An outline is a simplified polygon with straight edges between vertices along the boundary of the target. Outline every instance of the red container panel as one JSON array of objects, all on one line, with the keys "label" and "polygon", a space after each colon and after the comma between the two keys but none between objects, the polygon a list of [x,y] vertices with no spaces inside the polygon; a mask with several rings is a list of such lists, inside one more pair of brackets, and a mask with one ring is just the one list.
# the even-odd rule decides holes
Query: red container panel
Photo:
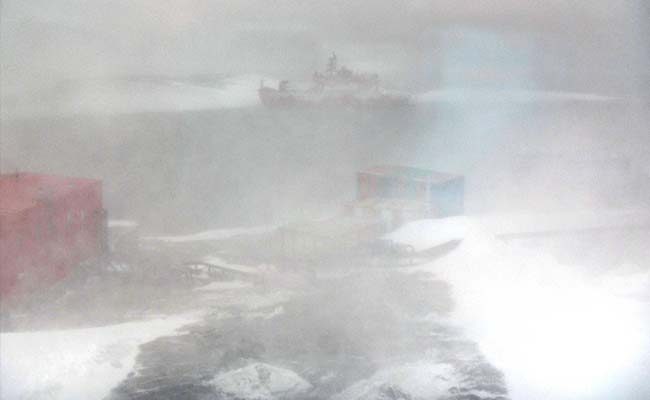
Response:
[{"label": "red container panel", "polygon": [[103,241],[103,213],[100,181],[81,178],[72,178],[34,174],[10,174],[0,176],[0,259],[0,294],[5,296],[19,286],[26,288],[48,284],[63,277],[80,262],[100,254]]}]

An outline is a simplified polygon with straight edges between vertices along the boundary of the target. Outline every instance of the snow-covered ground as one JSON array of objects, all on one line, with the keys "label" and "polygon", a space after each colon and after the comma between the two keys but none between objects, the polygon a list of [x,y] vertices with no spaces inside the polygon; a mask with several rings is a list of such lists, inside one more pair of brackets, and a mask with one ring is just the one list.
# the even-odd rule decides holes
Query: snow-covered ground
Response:
[{"label": "snow-covered ground", "polygon": [[540,214],[530,213],[483,215],[471,218],[463,216],[435,219],[414,221],[384,236],[385,238],[400,244],[409,244],[417,251],[423,251],[447,243],[465,238],[469,233],[472,227],[480,227],[484,234],[495,236],[502,236],[522,234],[551,233],[599,229],[632,228],[650,228],[650,213],[643,210],[583,210]]},{"label": "snow-covered ground", "polygon": [[640,209],[623,210],[611,209],[587,209],[585,210],[574,210],[563,212],[546,213],[542,214],[528,213],[485,215],[477,219],[480,225],[487,231],[495,235],[505,235],[535,233],[562,232],[596,229],[631,228],[650,228],[650,212]]},{"label": "snow-covered ground", "polygon": [[385,235],[385,239],[391,240],[394,243],[412,246],[415,251],[422,251],[436,247],[454,241],[464,239],[470,226],[470,221],[465,217],[450,217],[450,218],[430,220],[425,220],[415,221],[404,226],[395,231]]},{"label": "snow-covered ground", "polygon": [[[411,243],[421,249],[427,245],[434,246],[446,240],[456,240],[464,232],[462,244],[442,259],[415,268],[428,271],[450,282],[456,306],[453,319],[465,328],[468,335],[479,343],[482,351],[492,363],[504,371],[513,399],[518,400],[553,399],[598,399],[619,398],[624,393],[630,398],[642,398],[650,392],[647,381],[642,376],[647,373],[650,360],[650,309],[647,298],[639,297],[643,293],[650,293],[649,268],[626,266],[601,274],[589,274],[561,264],[550,256],[500,241],[476,219],[422,220],[409,225],[392,235],[393,240]],[[631,392],[641,397],[629,397]]]},{"label": "snow-covered ground", "polygon": [[226,261],[222,258],[218,256],[208,256],[203,259],[204,263],[212,264],[218,266],[223,269],[230,270],[244,274],[251,275],[255,275],[267,273],[271,273],[277,270],[271,265],[265,264],[259,265],[255,267],[251,266],[238,264],[230,263]]},{"label": "snow-covered ground", "polygon": [[[259,293],[254,291],[234,290],[225,290],[210,290],[200,291],[201,297],[206,303],[210,303],[225,308],[236,308],[242,311],[247,315],[260,316],[262,315],[277,314],[280,306],[290,300],[293,294],[292,292],[285,290],[279,290],[266,293]],[[269,310],[265,313],[259,310]]]},{"label": "snow-covered ground", "polygon": [[85,329],[4,333],[0,334],[0,383],[0,391],[2,399],[42,399],[81,400],[101,399],[107,396],[112,389],[131,372],[134,367],[139,345],[161,336],[172,335],[181,327],[199,319],[199,314],[192,314]]},{"label": "snow-covered ground", "polygon": [[253,283],[242,281],[216,281],[197,288],[194,290],[201,291],[211,291],[228,290],[247,289],[253,287]]},{"label": "snow-covered ground", "polygon": [[268,233],[277,228],[273,227],[262,226],[264,227],[241,228],[209,230],[193,234],[173,236],[152,236],[144,237],[143,240],[160,241],[170,243],[183,243],[199,241],[214,241],[223,240],[234,237],[244,235],[252,235]]},{"label": "snow-covered ground", "polygon": [[195,288],[194,290],[205,305],[212,305],[222,308],[235,308],[243,311],[243,316],[250,318],[271,318],[284,312],[282,304],[290,300],[294,293],[290,290],[282,287],[273,287],[264,283],[276,282],[274,276],[278,275],[276,270],[272,266],[262,265],[258,267],[230,264],[213,256],[212,261],[225,268],[244,273],[256,278],[257,283],[262,285],[257,287],[253,282],[242,280],[216,281]]},{"label": "snow-covered ground", "polygon": [[[2,399],[46,399],[77,400],[103,399],[131,373],[136,370],[136,358],[141,350],[139,346],[160,337],[184,334],[179,328],[202,321],[207,312],[198,311],[193,313],[92,328],[4,333],[0,334],[0,382]],[[225,318],[233,318],[233,312],[245,319],[269,319],[284,313],[282,305],[291,298],[292,293],[286,290],[268,290],[252,283],[240,280],[216,281],[194,288],[195,310],[210,310],[210,318],[212,322]],[[299,389],[305,385],[299,382],[293,388],[287,387],[289,376],[281,370],[263,366],[261,378],[268,372],[273,376],[266,386],[270,394]],[[240,374],[222,376],[214,382],[225,385],[227,379],[236,379]]]},{"label": "snow-covered ground", "polygon": [[[443,279],[451,285],[455,306],[450,322],[476,343],[490,362],[504,372],[513,400],[643,398],[650,392],[646,378],[650,357],[650,271],[647,266],[625,265],[615,269],[589,272],[560,264],[550,256],[500,240],[484,220],[465,217],[415,221],[390,234],[386,238],[421,251],[453,241],[462,242],[443,257],[422,265],[400,268],[399,272],[429,272],[432,279]],[[85,329],[0,334],[2,399],[102,399],[134,369],[140,345],[161,336],[174,335],[179,327],[197,321],[199,315],[183,315],[145,321]],[[291,317],[292,308],[288,304],[301,291],[309,289],[304,283],[275,284],[273,279],[286,279],[287,271],[279,272],[270,266],[233,265],[214,255],[203,260],[251,275],[250,283],[243,273],[234,280],[209,283],[194,289],[191,296],[201,308],[214,310],[213,322],[234,318],[259,324]],[[410,397],[416,399],[447,395],[463,385],[460,366],[452,363],[464,358],[455,353],[444,359],[433,349],[415,360],[388,362],[370,375],[337,392],[336,398],[342,400]],[[298,398],[312,389],[311,383],[291,370],[255,361],[215,372],[210,385],[225,398],[267,399]],[[198,238],[228,236],[224,231],[210,231]],[[479,388],[472,387],[478,397],[495,397]],[[375,287],[364,272],[362,282]],[[236,234],[246,234],[249,230],[235,230]],[[640,396],[628,396],[634,389]]]}]

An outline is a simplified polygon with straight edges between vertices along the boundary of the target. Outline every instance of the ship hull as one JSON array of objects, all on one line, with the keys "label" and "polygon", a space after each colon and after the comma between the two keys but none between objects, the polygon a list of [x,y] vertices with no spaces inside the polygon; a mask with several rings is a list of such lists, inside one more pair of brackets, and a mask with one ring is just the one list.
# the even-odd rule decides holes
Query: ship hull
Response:
[{"label": "ship hull", "polygon": [[261,87],[258,92],[259,97],[262,104],[267,107],[274,108],[315,107],[363,108],[394,108],[410,106],[412,104],[409,96],[395,95],[380,95],[367,97],[363,97],[351,95],[329,96],[313,96],[303,95],[281,91],[277,89],[266,87]]}]

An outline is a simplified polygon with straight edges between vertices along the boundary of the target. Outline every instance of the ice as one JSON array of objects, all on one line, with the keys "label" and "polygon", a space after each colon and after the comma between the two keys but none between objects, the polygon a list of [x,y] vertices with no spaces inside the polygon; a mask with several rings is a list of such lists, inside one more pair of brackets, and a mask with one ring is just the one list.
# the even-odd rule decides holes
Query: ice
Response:
[{"label": "ice", "polygon": [[55,115],[94,114],[98,115],[143,112],[178,111],[241,108],[259,105],[257,90],[262,79],[273,85],[275,80],[252,74],[253,75],[240,75],[224,78],[221,85],[199,85],[186,81],[166,79],[134,80],[91,80],[74,82],[68,89],[57,92],[49,102],[35,102],[12,106],[11,110],[3,110],[3,114],[11,112],[12,115]]},{"label": "ice", "polygon": [[0,352],[2,361],[0,366],[1,396],[4,400],[19,399],[37,399],[88,400],[104,398],[134,367],[139,345],[159,337],[173,334],[181,327],[198,319],[198,314],[192,314],[92,328],[64,330],[4,333],[0,335]]},{"label": "ice", "polygon": [[421,94],[416,98],[419,103],[438,102],[461,103],[485,103],[504,102],[508,103],[549,102],[570,101],[593,102],[608,102],[620,100],[620,98],[605,96],[599,94],[562,91],[538,91],[516,90],[484,90],[457,88],[458,89],[435,90]]},{"label": "ice", "polygon": [[259,362],[256,362],[245,367],[222,373],[216,376],[212,382],[216,390],[228,399],[265,400],[280,398],[288,398],[295,397],[312,389],[312,385],[297,374],[290,370]]}]

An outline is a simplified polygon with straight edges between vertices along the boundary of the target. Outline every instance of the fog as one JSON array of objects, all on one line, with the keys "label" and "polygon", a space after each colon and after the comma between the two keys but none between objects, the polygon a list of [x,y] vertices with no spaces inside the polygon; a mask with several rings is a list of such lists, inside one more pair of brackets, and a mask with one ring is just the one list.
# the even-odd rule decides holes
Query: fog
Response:
[{"label": "fog", "polygon": [[[94,229],[105,243],[90,257],[73,256],[82,239],[68,240],[71,210],[62,208],[65,230],[32,236],[17,228],[37,217],[2,218],[2,280],[17,280],[12,294],[2,293],[1,398],[336,399],[648,399],[650,272],[646,244],[650,234],[650,39],[650,6],[644,0],[514,1],[377,1],[143,0],[4,0],[0,12],[0,156],[2,216],[10,214],[20,172],[99,179],[107,219]],[[461,201],[455,192],[427,196],[428,213],[412,213],[421,203],[365,197],[362,174],[384,164],[410,167],[462,176]],[[368,94],[333,86],[335,104],[319,91],[316,71],[324,71],[334,53],[342,72],[377,74],[380,80]],[[460,201],[462,212],[444,214],[442,203]],[[41,271],[57,270],[55,281],[40,282]],[[77,260],[64,268],[47,263],[67,258]],[[414,176],[401,175],[396,187],[403,189]],[[29,207],[42,204],[42,186]],[[275,98],[264,100],[265,86]]]}]

